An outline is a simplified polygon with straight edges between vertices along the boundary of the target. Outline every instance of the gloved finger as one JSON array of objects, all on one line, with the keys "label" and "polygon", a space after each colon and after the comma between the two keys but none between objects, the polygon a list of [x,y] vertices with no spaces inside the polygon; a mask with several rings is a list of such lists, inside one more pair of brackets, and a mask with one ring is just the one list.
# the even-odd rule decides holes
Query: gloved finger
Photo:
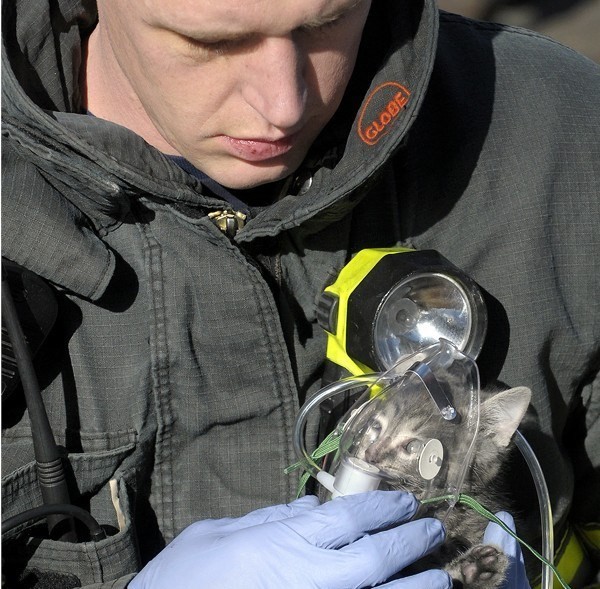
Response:
[{"label": "gloved finger", "polygon": [[336,551],[342,559],[338,570],[346,570],[351,577],[347,579],[346,586],[366,587],[383,582],[430,552],[445,540],[445,531],[442,524],[439,520],[431,518],[425,518],[401,525],[397,527],[366,536]]},{"label": "gloved finger", "polygon": [[442,570],[430,570],[414,575],[379,585],[379,589],[450,589],[454,586],[449,574]]},{"label": "gloved finger", "polygon": [[[484,536],[484,543],[493,544],[499,547],[509,559],[509,565],[504,583],[501,589],[530,589],[530,585],[526,573],[522,551],[519,542],[498,525],[495,523],[491,523],[487,526]],[[510,514],[505,512],[500,512],[495,515],[514,532],[515,530],[514,520]]]},{"label": "gloved finger", "polygon": [[289,503],[265,507],[251,512],[238,518],[224,518],[198,521],[192,524],[182,531],[173,541],[177,543],[185,539],[194,538],[214,533],[225,534],[264,523],[277,521],[296,516],[311,510],[318,506],[320,502],[316,496],[307,495]]},{"label": "gloved finger", "polygon": [[277,521],[297,516],[312,510],[320,505],[318,497],[310,494],[290,502],[292,503],[270,506],[253,511],[239,518],[234,518],[226,529],[231,531],[269,522]]},{"label": "gloved finger", "polygon": [[[483,544],[493,544],[499,547],[507,556],[512,557],[523,562],[523,556],[518,541],[511,536],[503,529],[497,523],[491,522],[486,529],[483,540]],[[513,517],[508,512],[500,512],[495,515],[514,532],[516,531]]]},{"label": "gloved finger", "polygon": [[418,504],[413,495],[398,491],[371,491],[371,492],[339,497],[296,517],[287,519],[284,523],[311,544],[320,548],[337,548],[351,543],[365,534],[403,522],[411,518],[417,510]]}]

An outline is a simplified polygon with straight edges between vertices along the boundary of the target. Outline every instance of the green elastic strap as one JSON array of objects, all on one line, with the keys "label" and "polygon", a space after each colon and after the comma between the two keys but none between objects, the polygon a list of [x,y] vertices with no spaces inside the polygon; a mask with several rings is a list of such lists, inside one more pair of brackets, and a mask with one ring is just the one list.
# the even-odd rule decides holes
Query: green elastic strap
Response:
[{"label": "green elastic strap", "polygon": [[530,545],[520,538],[501,520],[495,515],[470,496],[463,494],[447,495],[426,499],[421,501],[422,505],[444,501],[453,501],[467,505],[482,515],[489,520],[497,524],[512,537],[525,547],[537,558],[546,565],[550,567],[556,577],[564,589],[571,589],[561,576],[557,569],[544,557],[540,554]]},{"label": "green elastic strap", "polygon": [[[311,458],[313,462],[329,454],[338,450],[340,441],[339,431],[335,430],[331,432],[311,454]],[[307,468],[307,460],[301,460],[291,465],[284,469],[284,474],[289,474],[297,469],[301,468],[305,471],[300,479],[296,498],[299,498],[306,484],[310,477],[310,473]]]},{"label": "green elastic strap", "polygon": [[[544,557],[540,554],[530,545],[519,537],[500,519],[473,498],[465,494],[450,494],[422,500],[423,505],[445,501],[464,504],[468,506],[489,520],[495,523],[527,549],[538,559],[552,570],[554,574],[564,589],[571,589],[555,567]],[[339,431],[333,430],[310,456],[313,462],[339,449],[340,438]],[[306,468],[307,464],[307,460],[301,460],[285,468],[283,473],[288,474],[300,468],[304,468],[305,471],[300,479],[297,495],[299,497],[310,476]]]}]

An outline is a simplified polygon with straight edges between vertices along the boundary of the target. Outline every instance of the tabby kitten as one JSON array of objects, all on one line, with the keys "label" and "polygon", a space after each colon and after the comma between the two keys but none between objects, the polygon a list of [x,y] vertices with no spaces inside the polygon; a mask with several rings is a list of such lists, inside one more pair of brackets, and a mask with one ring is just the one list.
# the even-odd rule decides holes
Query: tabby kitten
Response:
[{"label": "tabby kitten", "polygon": [[[390,487],[413,492],[417,498],[422,498],[429,482],[420,476],[416,465],[420,452],[428,441],[440,437],[440,419],[433,404],[411,403],[411,398],[398,393],[382,404],[382,411],[368,424],[375,434],[372,442],[359,457],[393,475],[396,482]],[[482,396],[479,424],[475,444],[473,461],[460,491],[474,498],[492,512],[507,510],[506,497],[502,490],[502,481],[506,476],[505,469],[514,443],[513,436],[527,409],[531,396],[531,391],[523,386],[492,394]],[[444,546],[418,563],[418,569],[442,567],[453,577],[455,587],[466,589],[496,589],[504,580],[508,562],[507,557],[494,546],[480,544],[488,521],[469,507],[457,504],[446,517],[447,503],[423,510],[423,515],[437,517],[445,522],[447,536]],[[446,477],[450,481],[455,480],[463,462],[452,454],[466,449],[448,445],[444,448],[443,465],[438,476]],[[463,408],[457,407],[459,420]]]}]

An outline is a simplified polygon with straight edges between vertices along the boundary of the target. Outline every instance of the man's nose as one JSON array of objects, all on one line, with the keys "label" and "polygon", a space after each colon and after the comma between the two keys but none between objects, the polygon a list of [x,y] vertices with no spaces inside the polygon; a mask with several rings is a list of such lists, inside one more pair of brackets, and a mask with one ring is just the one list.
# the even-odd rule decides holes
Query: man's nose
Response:
[{"label": "man's nose", "polygon": [[302,121],[307,101],[307,88],[304,77],[304,70],[306,66],[306,57],[301,49],[291,36],[287,37],[271,37],[263,39],[246,64],[244,80],[243,96],[247,103],[271,125],[280,129],[292,129]]}]

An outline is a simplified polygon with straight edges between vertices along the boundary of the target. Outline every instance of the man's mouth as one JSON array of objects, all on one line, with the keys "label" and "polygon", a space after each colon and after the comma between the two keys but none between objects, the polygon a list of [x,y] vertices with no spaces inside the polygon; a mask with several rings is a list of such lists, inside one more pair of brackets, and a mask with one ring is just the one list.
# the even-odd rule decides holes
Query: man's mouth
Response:
[{"label": "man's mouth", "polygon": [[230,154],[243,160],[251,162],[258,162],[265,161],[279,157],[289,152],[295,144],[297,137],[297,133],[275,140],[271,140],[267,138],[240,138],[224,135],[220,137],[225,147]]}]

